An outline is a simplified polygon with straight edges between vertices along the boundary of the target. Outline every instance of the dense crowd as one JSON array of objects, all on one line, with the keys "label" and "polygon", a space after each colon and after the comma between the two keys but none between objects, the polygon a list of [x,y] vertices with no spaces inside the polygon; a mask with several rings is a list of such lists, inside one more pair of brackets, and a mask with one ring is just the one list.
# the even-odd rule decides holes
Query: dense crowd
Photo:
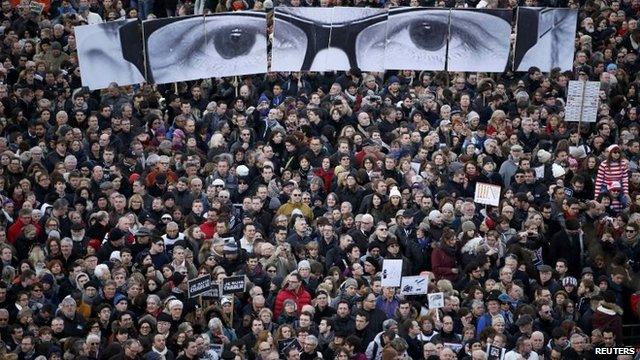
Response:
[{"label": "dense crowd", "polygon": [[[640,142],[638,61],[640,0],[447,1],[369,1],[291,0],[287,6],[466,6],[471,7],[560,6],[580,8],[574,68],[566,71],[489,74],[403,71],[398,72],[276,73],[164,85],[111,86],[98,92],[82,88],[73,26],[125,18],[145,18],[218,11],[274,8],[272,0],[187,1],[167,0],[54,0],[40,14],[38,7],[3,0],[1,8],[0,93],[0,334],[2,359],[156,359],[312,360],[487,359],[490,352],[503,350],[504,359],[592,359],[598,349],[632,344],[638,337],[624,336],[623,325],[635,325],[639,320],[640,222]],[[569,80],[601,81],[597,123],[564,122],[564,110]],[[427,295],[402,295],[400,288],[380,285],[384,259],[402,259],[402,276],[424,275],[430,293],[444,293],[443,308],[428,307]],[[188,281],[208,274],[217,285],[227,276],[246,275],[247,291],[233,295],[188,297]],[[500,204],[496,207],[473,202],[478,182],[501,186]]]}]

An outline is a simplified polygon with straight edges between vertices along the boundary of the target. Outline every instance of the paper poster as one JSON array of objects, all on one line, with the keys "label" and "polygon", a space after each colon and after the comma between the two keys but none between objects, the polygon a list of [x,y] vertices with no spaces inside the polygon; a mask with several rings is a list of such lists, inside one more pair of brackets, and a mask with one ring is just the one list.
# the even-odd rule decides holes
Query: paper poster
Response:
[{"label": "paper poster", "polygon": [[444,293],[440,292],[438,293],[432,293],[428,294],[428,301],[429,309],[435,309],[444,307]]},{"label": "paper poster", "polygon": [[487,354],[487,359],[490,360],[503,360],[506,352],[507,351],[503,348],[499,347],[489,344],[487,344],[486,352]]},{"label": "paper poster", "polygon": [[205,275],[188,281],[188,297],[193,298],[209,292],[211,291],[212,285],[212,280],[211,275]]},{"label": "paper poster", "polygon": [[203,16],[189,16],[150,20],[143,22],[143,29],[147,62],[147,80],[159,84],[205,78],[261,73],[267,72],[266,18],[264,13],[250,12],[235,12]]},{"label": "paper poster", "polygon": [[401,278],[401,295],[420,295],[427,294],[429,281],[428,277],[424,277],[419,275],[417,276],[405,276]]},{"label": "paper poster", "polygon": [[227,277],[222,280],[222,295],[230,295],[239,292],[244,292],[246,288],[246,279],[245,275],[240,275],[236,276]]},{"label": "paper poster", "polygon": [[98,24],[78,26],[74,28],[76,38],[78,58],[80,68],[82,84],[92,90],[106,88],[113,82],[121,86],[145,82],[141,31],[138,20],[128,19]]},{"label": "paper poster", "polygon": [[403,259],[384,259],[383,262],[381,284],[382,286],[395,287],[399,287],[401,284]]},{"label": "paper poster", "polygon": [[512,10],[508,9],[452,9],[450,20],[450,32],[447,53],[447,71],[462,71],[503,72],[507,69],[509,60]]},{"label": "paper poster", "polygon": [[474,198],[474,202],[481,204],[493,206],[499,206],[500,197],[501,191],[501,187],[497,185],[487,184],[488,183],[477,182],[476,184]]},{"label": "paper poster", "polygon": [[314,71],[347,70],[355,67],[367,71],[384,71],[382,60],[385,45],[387,11],[383,9],[334,7],[330,8],[311,8],[277,7],[274,14],[274,33],[272,71]]},{"label": "paper poster", "polygon": [[556,8],[518,7],[516,30],[516,38],[514,54],[514,70],[526,73],[530,67],[536,66],[543,72],[548,72],[557,67],[563,71],[572,70],[574,55],[576,30],[578,13],[578,9]]},{"label": "paper poster", "polygon": [[384,55],[384,67],[388,70],[402,70],[406,69],[419,70],[444,70],[447,56],[447,43],[449,36],[449,22],[450,10],[445,8],[393,8],[389,10],[387,28],[386,45]]},{"label": "paper poster", "polygon": [[599,102],[600,82],[598,81],[569,81],[567,95],[567,103],[565,107],[565,121],[572,122],[596,122],[597,118]]}]

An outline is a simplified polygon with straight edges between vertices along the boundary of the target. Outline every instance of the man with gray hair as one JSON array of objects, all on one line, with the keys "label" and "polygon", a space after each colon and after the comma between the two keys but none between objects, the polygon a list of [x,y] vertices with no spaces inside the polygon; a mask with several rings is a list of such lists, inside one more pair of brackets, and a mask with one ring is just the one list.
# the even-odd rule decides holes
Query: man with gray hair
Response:
[{"label": "man with gray hair", "polygon": [[300,360],[313,360],[317,358],[323,358],[322,354],[317,350],[318,342],[318,338],[315,336],[310,334],[305,337],[304,343],[301,344],[302,348],[302,351],[300,355]]},{"label": "man with gray hair", "polygon": [[354,242],[360,250],[361,254],[366,254],[367,251],[368,239],[371,234],[374,223],[374,219],[372,215],[368,214],[364,214],[361,219],[359,227],[350,230],[348,233],[352,238]]}]

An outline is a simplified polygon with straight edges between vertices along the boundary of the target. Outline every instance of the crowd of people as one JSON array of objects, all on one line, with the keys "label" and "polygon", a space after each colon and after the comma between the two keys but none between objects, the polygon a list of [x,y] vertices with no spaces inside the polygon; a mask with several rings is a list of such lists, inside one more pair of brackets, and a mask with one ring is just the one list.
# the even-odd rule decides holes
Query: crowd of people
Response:
[{"label": "crowd of people", "polygon": [[[638,51],[640,0],[535,1],[368,1],[290,0],[285,6],[455,6],[482,7],[551,6],[580,8],[573,70],[544,73],[532,66],[527,73],[504,72],[499,74],[402,71],[370,74],[357,69],[334,73],[276,73],[163,85],[112,86],[96,92],[82,87],[73,27],[106,21],[249,9],[272,11],[273,0],[190,1],[58,0],[39,7],[1,1],[0,100],[0,359],[290,360],[511,359],[593,359],[603,349],[635,344],[640,310],[640,166]],[[568,81],[601,81],[597,123],[565,122],[564,115]],[[384,260],[402,258],[402,276],[424,276],[429,293],[443,293],[443,307],[429,306],[427,294],[403,295],[405,289],[382,285]],[[230,295],[189,296],[188,281],[207,275],[218,285],[225,277],[246,276],[246,291]],[[501,186],[499,207],[473,202],[477,183]],[[620,354],[612,358],[629,359],[634,355]]]}]

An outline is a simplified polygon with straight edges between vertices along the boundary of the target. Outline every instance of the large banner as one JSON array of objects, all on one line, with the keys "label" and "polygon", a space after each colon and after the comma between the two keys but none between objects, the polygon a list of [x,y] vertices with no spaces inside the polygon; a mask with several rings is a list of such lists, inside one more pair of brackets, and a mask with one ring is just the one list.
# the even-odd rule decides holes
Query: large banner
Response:
[{"label": "large banner", "polygon": [[79,26],[75,27],[75,33],[78,51],[78,57],[81,74],[82,84],[92,90],[108,87],[113,81],[119,85],[129,85],[144,82],[144,64],[140,28],[138,20],[128,19],[99,24]]},{"label": "large banner", "polygon": [[445,70],[447,42],[449,35],[449,27],[450,9],[416,8],[394,8],[389,11],[387,30],[387,40],[385,48],[384,65],[387,70],[402,70],[406,69],[421,70]]},{"label": "large banner", "polygon": [[512,12],[510,9],[456,9],[451,11],[450,24],[450,34],[447,55],[447,71],[502,72],[507,71],[510,51],[510,43]]},{"label": "large banner", "polygon": [[[358,68],[364,71],[413,70],[484,72],[502,72],[509,69],[512,11],[501,9],[395,8],[391,9],[351,8],[309,8],[277,7],[274,14],[274,28],[270,71],[337,71]],[[123,86],[142,82],[167,83],[199,79],[264,73],[268,71],[267,27],[266,13],[246,11],[150,20],[142,22],[135,20],[123,20],[100,24],[75,27],[83,85],[93,89],[106,88],[113,82]],[[546,72],[557,66],[565,70],[572,68],[577,11],[569,9],[518,8],[518,15],[513,68],[517,71],[527,71],[533,65]]]},{"label": "large banner", "polygon": [[346,70],[357,67],[365,71],[384,71],[383,65],[377,60],[382,59],[386,33],[386,25],[387,12],[383,9],[359,8],[305,8],[279,7],[275,9],[272,71],[325,71]]},{"label": "large banner", "polygon": [[519,71],[526,71],[531,67],[535,66],[544,72],[548,72],[552,69],[558,67],[563,71],[572,69],[574,53],[578,10],[574,9],[539,8],[527,8],[519,7],[517,15],[516,38],[514,57],[514,70]]},{"label": "large banner", "polygon": [[144,39],[147,58],[147,80],[156,83],[165,83],[213,77],[219,77],[263,73],[267,72],[266,18],[264,13],[243,12],[241,13],[224,13],[207,16],[193,16],[144,21],[143,26]]}]

